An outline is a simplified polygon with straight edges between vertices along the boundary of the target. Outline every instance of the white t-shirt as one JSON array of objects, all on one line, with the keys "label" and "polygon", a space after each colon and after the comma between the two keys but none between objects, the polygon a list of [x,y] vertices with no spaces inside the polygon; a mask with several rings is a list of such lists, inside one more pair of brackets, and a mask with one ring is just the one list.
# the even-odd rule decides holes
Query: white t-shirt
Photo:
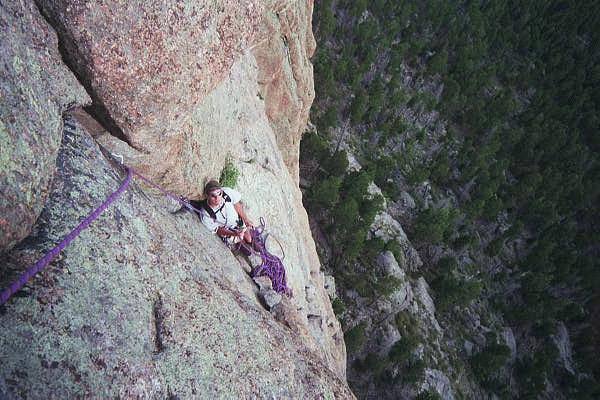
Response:
[{"label": "white t-shirt", "polygon": [[233,205],[237,203],[241,200],[241,195],[237,190],[223,186],[222,191],[229,196],[231,200],[226,202],[224,198],[221,198],[222,202],[216,207],[210,207],[215,213],[216,219],[213,219],[207,211],[203,208],[200,209],[200,218],[202,223],[210,230],[216,233],[219,227],[236,228],[239,216]]}]

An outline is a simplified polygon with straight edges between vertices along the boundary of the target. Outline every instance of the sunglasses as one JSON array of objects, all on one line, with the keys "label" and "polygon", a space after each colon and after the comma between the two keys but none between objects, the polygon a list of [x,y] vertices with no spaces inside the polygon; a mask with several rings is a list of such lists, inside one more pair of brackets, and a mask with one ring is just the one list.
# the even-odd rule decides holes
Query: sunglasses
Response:
[{"label": "sunglasses", "polygon": [[220,197],[222,195],[222,191],[217,191],[219,192],[213,192],[209,194],[209,197],[214,198]]}]

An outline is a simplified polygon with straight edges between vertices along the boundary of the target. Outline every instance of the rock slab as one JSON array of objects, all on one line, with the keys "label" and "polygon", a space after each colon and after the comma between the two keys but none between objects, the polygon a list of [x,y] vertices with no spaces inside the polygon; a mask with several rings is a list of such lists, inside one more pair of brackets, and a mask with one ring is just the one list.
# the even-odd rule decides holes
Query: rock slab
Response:
[{"label": "rock slab", "polygon": [[[253,282],[244,279],[244,271],[222,243],[202,227],[191,213],[170,214],[168,201],[151,193],[134,181],[124,194],[23,290],[5,304],[0,312],[0,360],[0,389],[10,398],[245,398],[354,398],[346,384],[303,339],[271,316],[251,294]],[[106,159],[95,142],[79,124],[70,122],[75,128],[65,132],[57,162],[59,166],[48,201],[30,237],[12,250],[2,262],[8,270],[0,276],[0,286],[4,287],[24,269],[73,228],[75,224],[119,186],[124,176],[122,171]]]},{"label": "rock slab", "polygon": [[261,2],[257,0],[240,2],[231,0],[166,2],[157,0],[138,2],[127,2],[116,0],[93,2],[82,0],[59,0],[39,3],[57,31],[64,46],[66,59],[79,78],[93,95],[95,113],[112,133],[123,138],[136,149],[148,153],[166,145],[175,146],[191,110],[227,75],[231,66],[240,53],[251,46],[256,37],[264,11]]},{"label": "rock slab", "polygon": [[61,139],[62,121],[61,114],[67,109],[76,105],[87,104],[90,100],[86,92],[73,75],[62,63],[56,35],[40,14],[33,1],[26,0],[18,2],[11,1],[0,4],[0,169],[0,252],[12,248],[15,244],[28,235],[44,204],[55,168],[55,162]]}]

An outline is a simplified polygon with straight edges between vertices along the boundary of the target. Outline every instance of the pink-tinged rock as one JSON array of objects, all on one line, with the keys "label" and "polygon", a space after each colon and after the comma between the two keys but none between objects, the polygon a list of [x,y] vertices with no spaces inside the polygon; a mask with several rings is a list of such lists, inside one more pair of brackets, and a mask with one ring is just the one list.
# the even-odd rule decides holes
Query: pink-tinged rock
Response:
[{"label": "pink-tinged rock", "polygon": [[57,30],[65,48],[68,61],[92,94],[96,112],[113,134],[123,137],[136,149],[149,153],[165,142],[181,135],[181,130],[192,108],[202,100],[227,74],[236,57],[253,43],[264,11],[259,1],[240,2],[231,0],[174,2],[154,1],[134,2],[111,0],[92,2],[81,0],[59,0],[51,2],[43,2],[42,7]]},{"label": "pink-tinged rock", "polygon": [[90,101],[85,91],[65,65],[61,62],[56,35],[40,14],[32,0],[0,2],[0,252],[11,248],[28,234],[42,209],[55,168],[56,155],[61,141],[62,120],[61,113],[76,104],[82,105]]},{"label": "pink-tinged rock", "polygon": [[314,52],[316,44],[312,31],[312,20],[313,0],[281,0],[279,1],[270,1],[261,28],[261,41],[252,49],[259,66],[259,83],[261,87],[261,94],[264,99],[268,118],[275,133],[278,145],[290,173],[298,185],[299,175],[298,165],[300,140],[308,120],[310,108],[314,99],[313,67],[309,59]]}]

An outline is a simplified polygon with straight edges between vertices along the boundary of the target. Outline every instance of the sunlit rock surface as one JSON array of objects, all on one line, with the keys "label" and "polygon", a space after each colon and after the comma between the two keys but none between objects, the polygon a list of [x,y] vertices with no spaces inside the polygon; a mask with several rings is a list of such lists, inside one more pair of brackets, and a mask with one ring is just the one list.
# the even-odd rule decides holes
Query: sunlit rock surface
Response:
[{"label": "sunlit rock surface", "polygon": [[[0,383],[7,388],[9,398],[163,398],[174,396],[185,398],[353,398],[346,385],[307,343],[307,339],[275,320],[257,301],[255,287],[238,261],[218,239],[204,229],[193,214],[186,212],[170,214],[168,201],[149,192],[135,180],[123,195],[22,291],[1,309],[0,323],[3,328],[0,338]],[[124,177],[123,170],[106,159],[92,138],[74,121],[75,130],[66,130],[57,163],[58,169],[48,201],[30,237],[18,245],[4,261],[9,272],[2,276],[3,287],[25,267],[38,258],[120,185]]]},{"label": "sunlit rock surface", "polygon": [[[227,160],[239,171],[237,187],[255,223],[263,216],[272,235],[269,249],[283,257],[293,298],[285,298],[268,312],[257,297],[258,288],[245,271],[249,268],[188,212],[174,213],[173,204],[136,181],[90,228],[82,233],[50,266],[0,309],[0,393],[19,398],[173,398],[354,398],[345,381],[346,355],[342,332],[330,305],[297,182],[290,154],[297,153],[297,136],[288,147],[281,139],[285,129],[301,129],[302,117],[282,130],[276,122],[289,109],[267,112],[277,91],[265,92],[264,69],[253,46],[275,32],[264,27],[265,18],[287,10],[287,22],[276,26],[306,35],[295,44],[305,71],[280,87],[301,87],[305,99],[290,105],[294,112],[307,113],[312,99],[312,69],[306,58],[314,51],[310,23],[311,2],[260,2],[129,3],[112,0],[100,3],[77,1],[38,2],[57,32],[64,59],[90,93],[95,105],[89,109],[73,108],[89,100],[67,66],[60,64],[56,43],[18,38],[18,32],[8,32],[10,43],[22,43],[20,51],[53,54],[58,76],[46,79],[44,73],[55,73],[50,66],[29,86],[18,75],[2,81],[2,92],[43,84],[59,86],[40,114],[29,102],[7,110],[27,114],[32,125],[52,128],[51,159],[38,166],[45,153],[37,148],[29,150],[36,160],[26,159],[23,167],[42,172],[50,195],[30,235],[1,257],[0,287],[4,288],[62,238],[119,186],[125,175],[117,162],[124,162],[175,193],[197,199],[207,178],[218,178]],[[51,33],[31,3],[27,12],[3,12],[11,25],[27,26],[30,14]],[[14,153],[20,142],[9,140],[1,155]],[[20,191],[20,183],[15,180],[3,184],[3,190]],[[31,131],[36,140],[47,140],[45,130]],[[18,177],[28,184],[36,178]],[[53,163],[62,138],[60,156]],[[2,140],[6,124],[3,113]]]}]

